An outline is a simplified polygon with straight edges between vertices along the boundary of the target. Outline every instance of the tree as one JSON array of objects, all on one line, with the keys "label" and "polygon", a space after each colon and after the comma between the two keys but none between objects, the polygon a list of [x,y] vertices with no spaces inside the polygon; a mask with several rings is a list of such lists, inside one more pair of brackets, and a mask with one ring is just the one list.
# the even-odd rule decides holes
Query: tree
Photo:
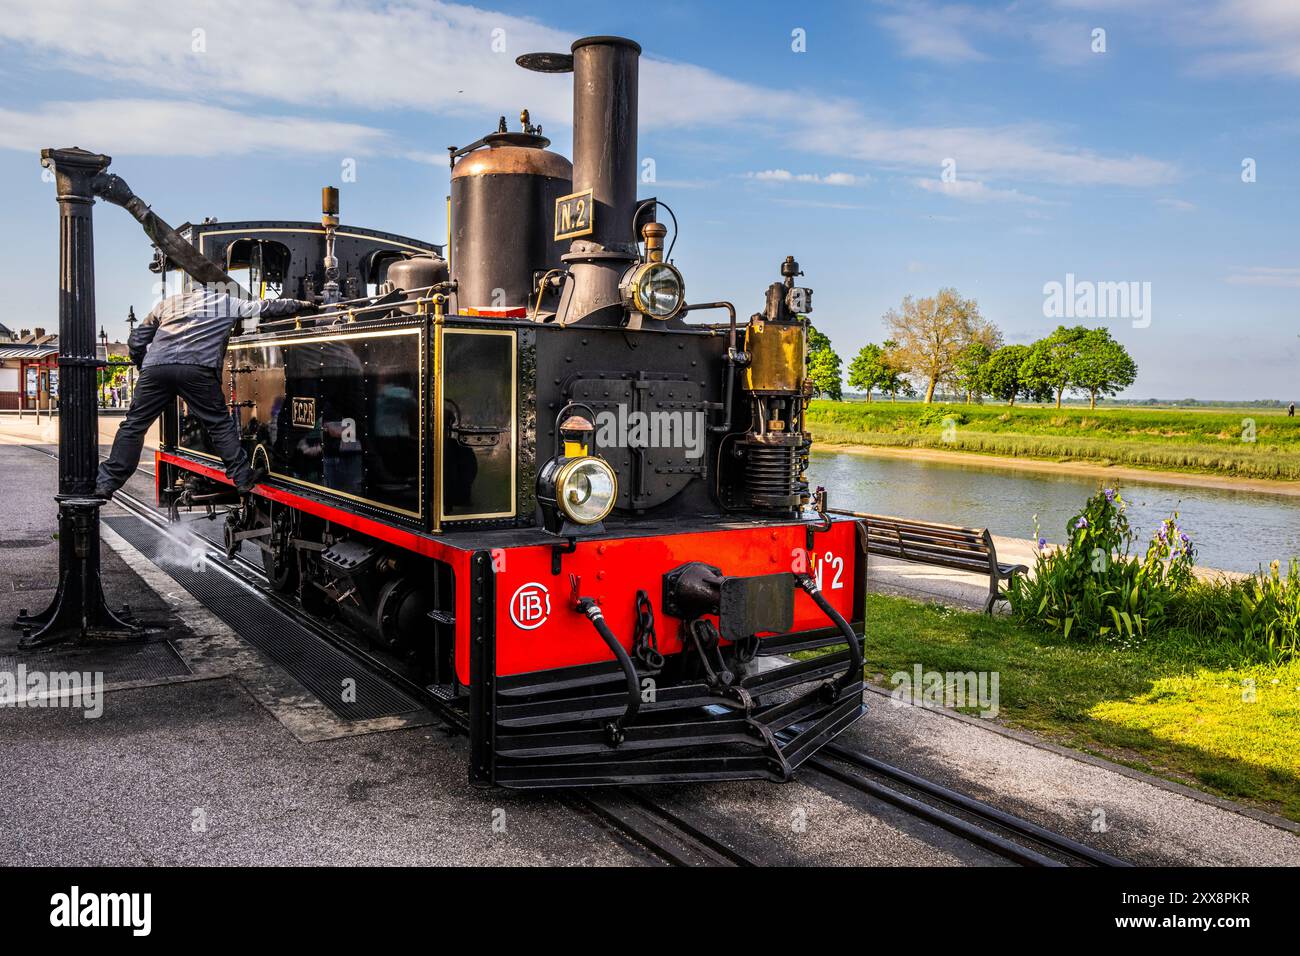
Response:
[{"label": "tree", "polygon": [[886,348],[871,342],[861,348],[850,364],[848,376],[848,385],[865,391],[869,403],[871,400],[871,393],[875,388],[884,386],[891,372],[888,361]]},{"label": "tree", "polygon": [[1028,391],[1037,395],[1055,398],[1057,408],[1061,407],[1062,397],[1067,388],[1073,387],[1082,340],[1089,330],[1082,326],[1071,327],[1059,326],[1054,332],[1033,344],[1022,371]]},{"label": "tree", "polygon": [[842,386],[841,373],[842,359],[834,350],[828,337],[808,322],[808,341],[807,364],[808,376],[812,383],[816,394],[838,401],[842,399]]},{"label": "tree", "polygon": [[974,396],[978,400],[984,390],[982,382],[983,369],[992,354],[992,349],[982,341],[974,341],[961,350],[957,357],[954,375],[954,382],[959,389],[965,393],[965,400],[968,405]]},{"label": "tree", "polygon": [[891,395],[891,401],[896,401],[898,392],[902,391],[905,396],[914,398],[917,393],[907,377],[911,370],[905,363],[898,350],[898,343],[891,339],[886,341],[881,345],[884,351],[885,375],[880,387]]},{"label": "tree", "polygon": [[1137,374],[1137,366],[1123,345],[1113,338],[1108,329],[1102,328],[1086,330],[1079,342],[1079,353],[1074,363],[1073,386],[1090,394],[1090,406],[1095,409],[1098,395],[1113,395],[1133,384]]},{"label": "tree", "polygon": [[916,300],[910,295],[904,298],[900,310],[891,309],[883,318],[896,344],[895,351],[900,365],[926,382],[925,403],[932,402],[937,385],[954,374],[958,355],[970,343],[980,341],[993,348],[1000,343],[1001,336],[996,327],[981,316],[976,301],[961,298],[953,288],[943,288],[934,296]]},{"label": "tree", "polygon": [[1026,387],[1022,372],[1022,368],[1031,350],[1029,346],[1021,345],[1007,345],[994,351],[984,366],[982,380],[983,390],[996,398],[1006,401],[1013,407],[1017,396],[1023,393]]}]

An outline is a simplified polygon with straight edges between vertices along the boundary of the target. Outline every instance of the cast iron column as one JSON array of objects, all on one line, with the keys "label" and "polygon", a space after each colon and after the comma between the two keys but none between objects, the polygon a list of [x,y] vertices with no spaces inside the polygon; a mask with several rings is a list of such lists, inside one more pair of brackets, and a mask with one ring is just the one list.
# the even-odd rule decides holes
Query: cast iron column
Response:
[{"label": "cast iron column", "polygon": [[99,508],[104,502],[93,497],[98,469],[98,416],[96,378],[100,364],[96,355],[92,215],[92,180],[110,164],[110,157],[75,148],[41,150],[42,164],[54,171],[60,218],[59,361],[60,376],[59,480],[58,484],[60,567],[58,590],[50,606],[35,617],[21,612],[16,624],[28,631],[20,647],[35,647],[70,640],[118,639],[138,636],[140,629],[116,616],[104,602],[100,572]]}]

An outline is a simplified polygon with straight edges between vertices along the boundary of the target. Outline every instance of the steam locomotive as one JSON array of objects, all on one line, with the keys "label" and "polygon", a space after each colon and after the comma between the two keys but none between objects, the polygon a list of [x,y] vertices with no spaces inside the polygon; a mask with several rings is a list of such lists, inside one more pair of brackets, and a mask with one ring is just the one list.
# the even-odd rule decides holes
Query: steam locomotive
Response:
[{"label": "steam locomotive", "polygon": [[[320,315],[263,322],[231,337],[224,369],[230,404],[253,462],[268,473],[249,500],[226,514],[226,546],[256,545],[270,583],[312,613],[341,621],[424,685],[469,726],[471,782],[515,788],[788,777],[804,759],[862,715],[865,543],[858,523],[828,514],[824,492],[808,487],[806,320],[812,296],[793,257],[785,259],[758,312],[741,325],[730,302],[691,303],[672,253],[677,223],[666,203],[637,195],[638,44],[600,35],[575,41],[570,52],[521,55],[519,66],[545,74],[573,73],[573,162],[555,153],[529,115],[450,153],[449,247],[339,223],[337,191],[327,187],[321,222],[189,223],[176,234],[135,208],[157,245],[154,269],[188,283],[238,280],[256,295],[287,295],[320,303]],[[231,498],[229,484],[202,431],[181,403],[165,423],[157,460],[158,500],[173,512]]]}]

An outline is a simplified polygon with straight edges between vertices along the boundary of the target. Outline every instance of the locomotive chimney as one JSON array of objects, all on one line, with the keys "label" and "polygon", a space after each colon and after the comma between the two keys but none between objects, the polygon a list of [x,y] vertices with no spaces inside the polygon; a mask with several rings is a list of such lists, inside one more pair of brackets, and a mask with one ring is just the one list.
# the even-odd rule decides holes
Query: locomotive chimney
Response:
[{"label": "locomotive chimney", "polygon": [[581,321],[618,325],[624,316],[619,283],[628,266],[639,257],[633,223],[637,202],[637,149],[639,44],[629,39],[610,36],[592,36],[574,41],[570,54],[531,54],[518,58],[521,66],[542,72],[568,72],[574,72],[573,145],[573,194],[567,207],[557,209],[556,236],[573,235],[570,251],[562,257],[572,276],[558,309],[559,320],[566,324]]},{"label": "locomotive chimney", "polygon": [[636,205],[637,175],[638,77],[640,46],[633,41],[616,37],[597,36],[578,40],[573,44],[574,70],[574,120],[573,137],[574,193],[591,189],[594,202],[591,241],[609,251],[637,252],[632,223]]},{"label": "locomotive chimney", "polygon": [[567,323],[585,320],[613,324],[622,322],[623,312],[619,283],[625,270],[638,256],[633,224],[636,204],[639,44],[620,37],[595,36],[577,40],[572,47],[574,63],[574,120],[573,133],[574,193],[591,190],[591,235],[575,240],[563,260],[570,265],[574,280],[560,308],[561,321]]}]

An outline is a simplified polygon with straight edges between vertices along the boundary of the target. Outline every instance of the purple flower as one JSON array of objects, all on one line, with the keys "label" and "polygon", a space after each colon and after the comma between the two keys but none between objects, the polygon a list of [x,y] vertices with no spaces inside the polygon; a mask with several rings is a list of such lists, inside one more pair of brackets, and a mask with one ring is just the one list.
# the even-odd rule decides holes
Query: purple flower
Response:
[{"label": "purple flower", "polygon": [[1112,502],[1115,500],[1116,494],[1115,490],[1110,488],[1104,489],[1104,494],[1108,502]]},{"label": "purple flower", "polygon": [[1040,550],[1046,547],[1047,543],[1047,539],[1041,535],[1038,539],[1038,547]]},{"label": "purple flower", "polygon": [[1080,529],[1088,527],[1088,522],[1086,518],[1081,516],[1076,523],[1075,528]]}]

